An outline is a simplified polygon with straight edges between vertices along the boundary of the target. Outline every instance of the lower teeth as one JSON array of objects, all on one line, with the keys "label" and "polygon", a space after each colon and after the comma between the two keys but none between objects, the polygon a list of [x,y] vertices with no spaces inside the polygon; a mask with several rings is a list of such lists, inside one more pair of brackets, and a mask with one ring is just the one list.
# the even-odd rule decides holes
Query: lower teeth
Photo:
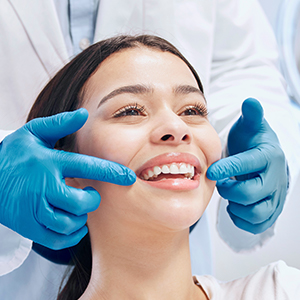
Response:
[{"label": "lower teeth", "polygon": [[[193,179],[189,177],[185,177],[180,179],[188,180],[192,180]],[[153,181],[154,178],[155,178],[157,177],[152,177],[153,178],[149,178],[148,180],[145,181]],[[160,179],[160,181],[165,180],[167,180],[167,178],[164,178]]]}]

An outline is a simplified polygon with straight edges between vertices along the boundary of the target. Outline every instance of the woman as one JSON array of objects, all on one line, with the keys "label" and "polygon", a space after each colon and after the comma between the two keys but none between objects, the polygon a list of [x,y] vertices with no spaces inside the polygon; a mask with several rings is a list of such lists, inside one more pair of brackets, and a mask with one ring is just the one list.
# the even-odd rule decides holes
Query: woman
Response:
[{"label": "woman", "polygon": [[[84,108],[89,112],[89,119],[83,128],[77,133],[60,140],[57,144],[58,149],[75,151],[120,163],[135,171],[138,178],[134,186],[122,187],[107,183],[76,178],[65,178],[69,186],[75,188],[91,187],[99,191],[102,197],[100,207],[88,216],[89,237],[82,242],[82,248],[76,256],[75,267],[58,299],[136,299],[213,299],[220,291],[224,299],[248,299],[240,297],[244,288],[244,284],[233,284],[220,285],[211,277],[192,277],[189,250],[189,228],[201,217],[212,195],[215,183],[207,179],[206,171],[211,164],[220,158],[221,147],[218,135],[208,121],[206,104],[200,79],[193,68],[177,49],[163,39],[152,36],[121,36],[103,41],[90,47],[68,64],[54,77],[40,94],[29,115],[28,120],[38,117],[52,115],[60,112]],[[264,274],[278,269],[278,264],[265,269]],[[86,111],[80,109],[77,113],[86,117]],[[250,297],[256,298],[253,290]],[[284,292],[284,284],[280,288]]]}]

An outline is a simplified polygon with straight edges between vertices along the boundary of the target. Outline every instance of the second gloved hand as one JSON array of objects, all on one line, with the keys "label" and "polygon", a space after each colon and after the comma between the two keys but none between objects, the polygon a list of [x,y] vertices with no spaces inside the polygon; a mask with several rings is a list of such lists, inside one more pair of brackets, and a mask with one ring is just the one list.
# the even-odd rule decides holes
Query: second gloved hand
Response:
[{"label": "second gloved hand", "polygon": [[15,132],[5,138],[0,145],[0,223],[37,243],[52,249],[63,249],[77,244],[87,233],[86,221],[88,212],[95,210],[100,204],[100,196],[94,188],[76,189],[65,184],[65,177],[85,178],[104,181],[122,185],[132,185],[136,179],[135,173],[129,169],[119,164],[97,158],[79,154],[61,151],[53,149],[57,140],[80,129],[87,120],[88,113],[84,108],[73,112],[62,113],[51,117],[34,119]]},{"label": "second gloved hand", "polygon": [[[282,150],[276,135],[264,118],[263,109],[258,101],[250,98],[244,101],[242,108],[242,115],[231,129],[228,138],[228,157],[220,160],[212,165],[207,172],[207,177],[212,180],[217,180],[217,187],[220,195],[224,198],[229,200],[229,204],[227,210],[235,225],[242,229],[255,234],[263,232],[273,224],[282,211],[286,196],[288,187],[288,170],[284,154]],[[230,179],[235,176],[236,180]]]}]

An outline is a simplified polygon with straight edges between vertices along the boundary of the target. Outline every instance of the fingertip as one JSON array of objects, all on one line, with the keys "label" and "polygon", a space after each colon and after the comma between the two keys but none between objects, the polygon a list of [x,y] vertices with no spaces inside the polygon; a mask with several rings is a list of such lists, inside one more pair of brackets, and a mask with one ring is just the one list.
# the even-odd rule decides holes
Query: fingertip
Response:
[{"label": "fingertip", "polygon": [[246,108],[249,109],[262,109],[262,107],[260,103],[257,99],[253,98],[247,98],[247,99],[243,101],[242,108],[242,110]]},{"label": "fingertip", "polygon": [[135,183],[136,181],[136,176],[135,172],[128,168],[127,169],[127,184],[125,185],[129,186]]},{"label": "fingertip", "polygon": [[80,108],[76,110],[73,112],[79,116],[77,117],[80,117],[84,120],[86,121],[87,120],[89,115],[88,111],[84,108]]},{"label": "fingertip", "polygon": [[230,163],[229,158],[225,158],[216,162],[209,167],[207,171],[207,178],[213,181],[217,181],[222,180],[226,178],[231,177],[232,169],[232,164]]},{"label": "fingertip", "polygon": [[228,201],[228,205],[226,206],[226,210],[230,217],[231,217],[231,213],[232,214],[230,210],[229,203],[230,205],[230,201]]},{"label": "fingertip", "polygon": [[77,231],[78,232],[74,232],[71,236],[70,234],[71,241],[70,239],[69,244],[67,247],[72,247],[76,245],[86,236],[88,232],[88,228],[86,224]]},{"label": "fingertip", "polygon": [[97,189],[92,188],[94,187],[88,186],[84,188],[83,189],[83,190],[88,191],[93,191],[94,193],[94,191],[98,193],[96,190]]},{"label": "fingertip", "polygon": [[209,168],[206,173],[206,176],[209,180],[216,181],[217,179],[214,172]]},{"label": "fingertip", "polygon": [[79,243],[83,237],[84,238],[88,233],[88,229],[87,225],[86,225],[82,227],[81,232],[81,238],[79,239]]},{"label": "fingertip", "polygon": [[74,132],[80,129],[86,122],[88,118],[88,111],[84,108],[80,108],[76,110],[71,112],[66,112],[65,115],[66,113],[67,122],[71,122],[72,124],[73,129],[71,130]]},{"label": "fingertip", "polygon": [[62,125],[67,134],[70,134],[77,131],[78,130],[84,125],[88,118],[88,111],[84,108],[80,108],[76,110],[64,112],[56,115],[53,117],[57,117],[57,119],[59,123],[57,124],[61,127]]},{"label": "fingertip", "polygon": [[220,164],[219,161],[214,162],[207,170],[206,175],[209,180],[216,181],[222,176],[223,172],[222,173],[222,168],[220,168]]},{"label": "fingertip", "polygon": [[69,236],[69,241],[67,238],[68,243],[62,248],[68,248],[76,246],[87,234],[88,232],[88,227],[85,225],[82,227],[76,232]]},{"label": "fingertip", "polygon": [[91,206],[89,206],[89,210],[92,211],[96,210],[99,206],[101,201],[101,197],[97,190],[90,186],[86,187],[82,189],[87,192],[91,195],[93,200],[93,205]]},{"label": "fingertip", "polygon": [[264,116],[264,111],[262,106],[258,100],[254,98],[249,98],[245,100],[242,105],[242,112],[243,120],[244,122],[255,123],[259,123],[259,125],[262,121]]},{"label": "fingertip", "polygon": [[26,123],[24,127],[35,136],[42,140],[46,142],[53,148],[56,142],[56,141],[66,136],[75,132],[81,128],[85,123],[88,117],[88,113],[86,109],[81,108],[77,110],[59,113],[51,116],[38,118],[34,119],[27,123]]},{"label": "fingertip", "polygon": [[115,184],[125,186],[129,186],[135,183],[136,179],[136,175],[134,171],[123,165],[117,163],[113,163],[113,169],[117,172],[111,173],[111,175],[107,181]]}]

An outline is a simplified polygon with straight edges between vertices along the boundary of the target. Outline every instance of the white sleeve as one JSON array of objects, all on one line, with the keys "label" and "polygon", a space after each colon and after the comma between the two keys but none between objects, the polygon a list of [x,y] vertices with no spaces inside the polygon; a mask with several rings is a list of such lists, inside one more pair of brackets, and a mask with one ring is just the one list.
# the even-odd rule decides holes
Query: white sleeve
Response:
[{"label": "white sleeve", "polygon": [[229,299],[248,300],[258,299],[287,300],[291,300],[300,299],[300,270],[288,266],[282,261],[278,261],[261,268],[257,271],[250,274],[248,276],[227,282],[221,282],[212,276],[194,276],[194,281],[197,285],[201,286],[210,299],[214,299],[225,300]]},{"label": "white sleeve", "polygon": [[[224,294],[235,299],[250,300],[254,299],[291,300],[300,299],[300,270],[288,266],[282,261],[278,261],[261,268],[257,271],[243,278],[235,280],[231,282],[222,284],[225,292]],[[225,296],[224,299],[228,299]]]},{"label": "white sleeve", "polygon": [[32,241],[29,240],[21,236],[15,232],[4,226],[0,224],[0,241],[1,239],[0,248],[0,276],[7,274],[11,272],[20,266],[25,260],[28,256],[32,246]]},{"label": "white sleeve", "polygon": [[263,246],[268,240],[274,236],[275,230],[275,224],[262,233],[254,235],[241,229],[234,225],[227,212],[226,209],[228,202],[220,197],[219,205],[218,210],[217,223],[216,225],[219,235],[230,248],[236,252],[240,253],[251,252],[256,250]]},{"label": "white sleeve", "polygon": [[[32,246],[32,242],[6,227],[0,224],[0,241],[1,239],[0,247],[0,276],[7,274],[11,272],[20,266],[25,260],[28,256]],[[0,141],[2,141],[6,136],[13,132],[11,131],[0,130]]]},{"label": "white sleeve", "polygon": [[0,128],[0,142],[2,142],[4,138],[13,132],[14,131],[5,130],[1,130]]},{"label": "white sleeve", "polygon": [[[241,1],[237,0],[218,0],[215,25],[215,36],[212,67],[210,84],[207,96],[211,123],[216,129],[224,146],[230,129],[240,115],[241,103],[247,98],[252,97],[258,99],[264,107],[265,117],[268,122],[277,135],[288,162],[291,176],[290,192],[300,171],[300,156],[295,152],[300,146],[300,136],[297,122],[292,113],[290,101],[287,95],[284,79],[278,69],[278,53],[276,41],[272,28],[268,22],[260,5],[256,0]],[[250,241],[247,245],[240,244],[236,239],[234,247],[237,251],[249,249],[250,244],[254,246],[262,245],[265,238],[263,233],[252,238],[257,242]],[[221,236],[230,245],[235,235],[232,231],[239,231],[238,240],[243,232],[233,226],[230,230],[223,230]],[[226,216],[219,216],[219,229],[224,228],[222,222],[230,217],[222,208],[219,214],[226,214]],[[272,227],[267,234],[269,238],[273,233]],[[246,236],[249,234],[244,232]]]}]

